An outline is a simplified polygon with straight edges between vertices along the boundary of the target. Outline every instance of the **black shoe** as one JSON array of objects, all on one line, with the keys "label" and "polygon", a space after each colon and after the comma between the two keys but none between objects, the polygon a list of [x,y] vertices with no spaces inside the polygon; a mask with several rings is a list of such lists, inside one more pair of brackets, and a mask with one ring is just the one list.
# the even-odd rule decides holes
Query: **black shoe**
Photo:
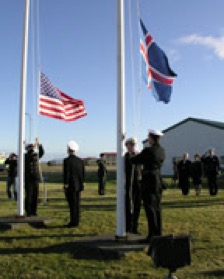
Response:
[{"label": "black shoe", "polygon": [[139,242],[142,243],[150,245],[151,241],[151,236],[150,238],[149,236],[145,238],[140,240]]},{"label": "black shoe", "polygon": [[78,224],[73,223],[69,222],[66,226],[67,228],[71,228],[78,227]]},{"label": "black shoe", "polygon": [[140,235],[141,233],[137,230],[132,230],[132,233],[135,234]]}]

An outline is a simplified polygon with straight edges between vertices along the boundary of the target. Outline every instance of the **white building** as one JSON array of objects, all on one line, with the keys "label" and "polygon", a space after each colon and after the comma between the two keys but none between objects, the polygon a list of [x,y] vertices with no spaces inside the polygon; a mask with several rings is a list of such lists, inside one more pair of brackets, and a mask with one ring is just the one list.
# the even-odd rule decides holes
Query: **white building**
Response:
[{"label": "white building", "polygon": [[[165,148],[166,154],[166,159],[162,171],[163,175],[173,175],[173,159],[176,158],[182,157],[184,152],[188,152],[191,160],[193,160],[196,153],[202,155],[210,148],[215,148],[217,156],[219,156],[222,163],[224,156],[224,122],[219,122],[208,120],[193,118],[190,117],[164,130],[163,131],[164,135],[161,139],[161,145]],[[148,145],[148,142],[146,139],[143,143],[144,147]]]},{"label": "white building", "polygon": [[5,161],[8,156],[5,152],[1,152],[3,153],[0,153],[0,171],[4,171],[6,168]]}]

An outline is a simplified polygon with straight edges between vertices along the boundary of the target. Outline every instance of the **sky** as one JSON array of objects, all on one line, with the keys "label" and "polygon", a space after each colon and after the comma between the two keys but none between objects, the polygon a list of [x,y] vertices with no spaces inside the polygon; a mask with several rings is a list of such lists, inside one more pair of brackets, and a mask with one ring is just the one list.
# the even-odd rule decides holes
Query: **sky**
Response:
[{"label": "sky", "polygon": [[[117,13],[116,0],[39,0],[39,14],[37,0],[31,0],[31,7],[29,39],[28,67],[26,103],[26,142],[30,141],[30,131],[32,142],[38,135],[46,150],[45,160],[66,156],[66,145],[69,140],[76,140],[80,147],[78,155],[82,157],[95,156],[102,152],[116,151],[116,113],[117,47],[116,42],[117,22]],[[125,0],[125,56],[126,96],[125,100],[126,112],[126,137],[136,136],[141,150],[141,142],[146,138],[148,129],[164,129],[188,117],[200,118],[220,121],[224,121],[224,77],[224,20],[223,16],[224,0],[190,0],[186,1],[174,0],[139,0],[140,15],[144,23],[158,45],[166,52],[172,69],[178,75],[174,83],[172,96],[169,104],[158,103],[140,78],[139,49],[139,30],[136,0]],[[0,0],[0,24],[1,46],[0,60],[1,66],[1,104],[0,115],[1,127],[0,152],[17,152],[19,125],[20,84],[23,28],[25,0]],[[41,69],[49,78],[53,84],[67,94],[75,98],[84,100],[88,115],[82,119],[69,123],[37,115],[37,87],[38,65],[40,61]]]}]

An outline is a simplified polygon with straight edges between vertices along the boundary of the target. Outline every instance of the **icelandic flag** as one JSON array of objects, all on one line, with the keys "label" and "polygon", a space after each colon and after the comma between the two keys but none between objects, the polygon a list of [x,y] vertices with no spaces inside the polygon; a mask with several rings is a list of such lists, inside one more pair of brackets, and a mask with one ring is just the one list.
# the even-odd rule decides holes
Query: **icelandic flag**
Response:
[{"label": "icelandic flag", "polygon": [[161,101],[165,103],[169,103],[171,95],[173,82],[175,77],[177,76],[171,69],[169,65],[168,59],[166,55],[154,41],[153,37],[149,34],[147,30],[141,19],[140,24],[143,32],[145,43],[140,39],[140,52],[142,56],[143,64],[145,68],[142,72],[146,75],[142,77],[146,81],[148,89],[152,89],[155,97],[159,101]]}]

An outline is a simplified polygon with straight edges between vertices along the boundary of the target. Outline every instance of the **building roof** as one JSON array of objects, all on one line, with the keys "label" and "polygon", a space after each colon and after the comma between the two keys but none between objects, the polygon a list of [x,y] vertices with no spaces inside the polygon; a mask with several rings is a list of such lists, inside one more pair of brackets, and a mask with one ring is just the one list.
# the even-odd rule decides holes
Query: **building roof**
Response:
[{"label": "building roof", "polygon": [[82,159],[86,160],[95,160],[99,158],[96,157],[86,157]]},{"label": "building roof", "polygon": [[212,121],[213,120],[202,119],[189,117],[173,125],[162,131],[164,133],[165,133],[183,124],[184,124],[189,121],[195,122],[197,123],[206,125],[212,127],[220,129],[223,129],[224,131],[224,122]]},{"label": "building roof", "polygon": [[[176,128],[181,125],[187,123],[185,122],[191,121],[197,123],[202,124],[219,129],[220,129],[224,130],[224,122],[213,121],[211,120],[197,118],[189,117],[171,126],[166,129],[165,129],[161,132],[165,133]],[[147,140],[147,139],[143,141],[144,144]]]},{"label": "building roof", "polygon": [[109,156],[116,156],[118,154],[115,152],[103,152],[104,155]]}]

